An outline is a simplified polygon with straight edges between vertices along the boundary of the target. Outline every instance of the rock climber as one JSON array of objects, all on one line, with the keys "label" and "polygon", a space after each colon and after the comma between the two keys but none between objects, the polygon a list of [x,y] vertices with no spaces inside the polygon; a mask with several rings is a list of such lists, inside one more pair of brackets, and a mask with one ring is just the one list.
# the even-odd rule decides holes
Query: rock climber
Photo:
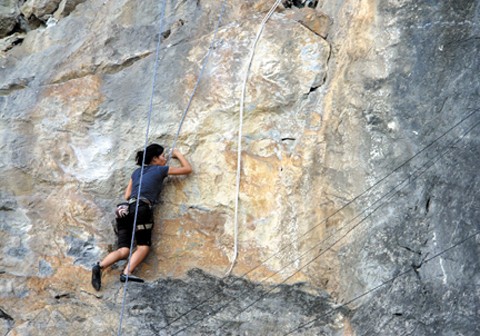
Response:
[{"label": "rock climber", "polygon": [[[128,275],[128,281],[139,282],[144,282],[144,280],[131,274],[135,269],[145,258],[149,254],[153,224],[153,208],[161,191],[164,178],[168,175],[186,175],[192,172],[191,165],[177,149],[173,150],[171,156],[180,162],[180,167],[174,167],[168,166],[163,147],[157,144],[150,144],[145,151],[138,151],[136,155],[136,164],[141,166],[145,156],[145,163],[143,173],[141,190],[139,200],[135,236],[136,248],[120,276],[120,281],[125,283]],[[132,174],[124,195],[127,202],[120,204],[116,211],[116,218],[118,233],[118,249],[108,254],[104,259],[92,267],[92,286],[98,291],[101,287],[101,278],[102,270],[120,260],[127,259],[130,254],[130,249],[135,216],[137,198],[140,181],[141,168],[137,168]]]}]

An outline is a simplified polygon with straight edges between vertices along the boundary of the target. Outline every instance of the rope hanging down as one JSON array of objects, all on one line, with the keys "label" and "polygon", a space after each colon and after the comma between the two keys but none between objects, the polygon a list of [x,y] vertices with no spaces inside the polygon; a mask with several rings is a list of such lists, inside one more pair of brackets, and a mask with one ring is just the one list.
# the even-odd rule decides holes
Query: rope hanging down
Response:
[{"label": "rope hanging down", "polygon": [[243,118],[245,94],[249,71],[253,60],[256,46],[260,38],[260,36],[266,23],[281,2],[281,0],[277,0],[262,21],[259,28],[252,46],[244,77],[241,94],[240,104],[239,125],[238,140],[237,161],[236,184],[235,199],[234,222],[234,250],[230,267],[225,276],[228,276],[232,271],[236,261],[238,253],[238,222],[239,200],[240,184],[241,162],[242,138]]},{"label": "rope hanging down", "polygon": [[192,101],[200,82],[209,59],[211,52],[214,48],[214,45],[219,28],[221,24],[222,18],[224,14],[226,5],[226,0],[223,0],[222,6],[220,12],[215,28],[213,37],[199,73],[196,83],[190,96],[186,107],[182,115],[180,123],[172,145],[171,149],[168,154],[167,164],[171,158],[173,148],[176,148],[176,144],[182,127],[188,111],[191,105]]},{"label": "rope hanging down", "polygon": [[[147,124],[143,151],[146,153],[146,149],[148,144],[148,140],[153,106],[153,100],[156,82],[157,78],[159,54],[160,50],[166,5],[166,0],[162,2],[161,12],[159,22],[158,42],[157,42],[153,74],[149,107],[147,119]],[[140,198],[140,193],[142,186],[143,175],[145,166],[145,159],[146,155],[143,155],[141,170],[140,171],[139,186],[135,208],[135,212],[132,236],[127,266],[127,275],[124,287],[118,331],[118,336],[121,335],[124,312],[125,306],[127,289],[129,280],[130,264],[134,242],[137,223],[138,210]]]}]

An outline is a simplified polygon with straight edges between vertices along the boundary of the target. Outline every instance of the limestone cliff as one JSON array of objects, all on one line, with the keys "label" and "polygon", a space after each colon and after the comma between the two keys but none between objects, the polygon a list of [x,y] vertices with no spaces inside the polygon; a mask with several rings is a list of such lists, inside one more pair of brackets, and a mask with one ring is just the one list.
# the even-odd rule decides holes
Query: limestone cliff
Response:
[{"label": "limestone cliff", "polygon": [[[0,2],[0,104],[1,108],[0,269],[0,333],[7,335],[102,335],[118,333],[122,302],[126,307],[121,332],[130,335],[480,335],[479,183],[478,179],[480,87],[480,2],[473,0],[420,1],[408,0],[357,0],[283,1],[266,24],[257,45],[247,81],[243,127],[239,219],[239,254],[231,276],[223,277],[232,260],[240,98],[247,62],[260,23],[275,1],[225,1],[225,11],[215,32],[223,1],[203,0],[166,1],[165,20],[159,29],[163,1],[101,0],[6,0]],[[113,208],[120,199],[134,166],[134,153],[144,145],[152,87],[157,41],[161,39],[148,140],[170,147],[212,41],[213,46],[176,145],[193,164],[194,173],[188,177],[169,178],[155,213],[154,247],[137,273],[149,281],[145,285],[129,284],[125,301],[117,267],[104,273],[102,290],[97,292],[90,287],[90,267],[114,247]]]}]

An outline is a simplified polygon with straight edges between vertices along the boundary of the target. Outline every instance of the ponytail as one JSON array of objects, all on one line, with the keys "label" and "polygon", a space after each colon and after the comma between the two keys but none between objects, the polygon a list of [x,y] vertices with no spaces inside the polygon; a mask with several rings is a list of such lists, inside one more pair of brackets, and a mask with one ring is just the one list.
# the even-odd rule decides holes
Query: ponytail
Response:
[{"label": "ponytail", "polygon": [[[160,156],[164,151],[163,147],[157,144],[150,144],[146,149],[145,164],[150,164],[154,157]],[[142,163],[144,158],[144,151],[142,150],[143,151],[138,151],[136,155],[136,164],[142,167]]]},{"label": "ponytail", "polygon": [[136,164],[140,166],[142,165],[143,159],[143,151],[138,151],[136,155]]}]

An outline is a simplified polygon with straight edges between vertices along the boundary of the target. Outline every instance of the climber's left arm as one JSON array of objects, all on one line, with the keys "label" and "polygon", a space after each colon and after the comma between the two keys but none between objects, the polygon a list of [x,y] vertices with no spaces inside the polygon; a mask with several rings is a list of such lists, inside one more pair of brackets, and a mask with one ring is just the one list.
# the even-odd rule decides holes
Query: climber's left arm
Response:
[{"label": "climber's left arm", "polygon": [[127,187],[126,188],[124,196],[127,201],[130,198],[132,190],[132,179],[130,179],[130,180]]}]

